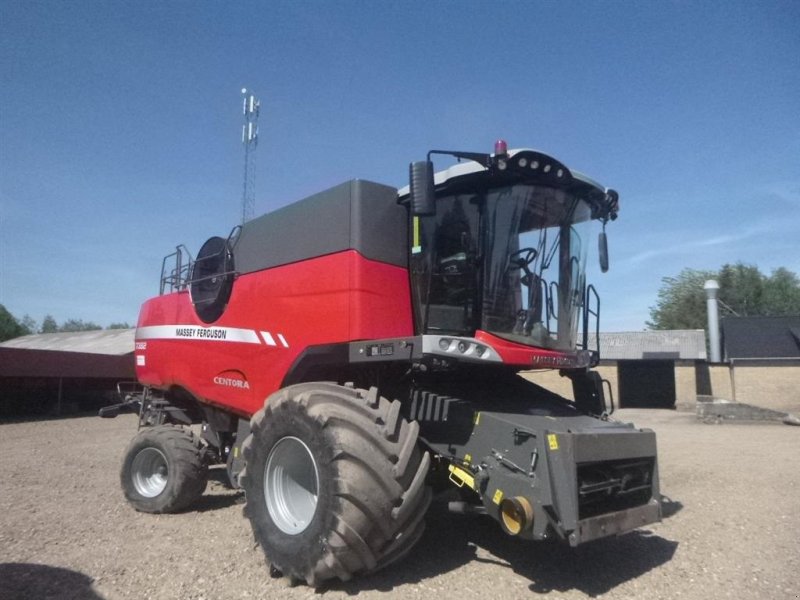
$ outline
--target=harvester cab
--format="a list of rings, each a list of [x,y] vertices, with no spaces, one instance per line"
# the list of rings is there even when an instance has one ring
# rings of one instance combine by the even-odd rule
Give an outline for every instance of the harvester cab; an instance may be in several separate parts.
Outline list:
[[[585,278],[591,220],[598,219],[604,223],[617,217],[618,195],[614,190],[607,189],[544,154],[531,150],[507,151],[505,142],[497,141],[494,155],[448,151],[430,151],[427,160],[411,164],[410,186],[400,192],[402,201],[410,206],[412,238],[410,264],[414,315],[419,333],[440,336],[466,336],[475,340],[476,346],[460,344],[473,352],[472,357],[492,356],[482,344],[508,349],[500,353],[504,364],[527,368],[583,368],[597,364],[597,352],[587,346],[592,316],[596,330],[599,319],[599,297]],[[434,175],[431,154],[446,154],[466,161]]]
[[[138,511],[172,512],[188,507],[203,491],[209,465],[225,468],[232,486],[246,491],[245,513],[273,571],[312,585],[378,569],[406,555],[421,536],[433,492],[456,494],[450,509],[489,515],[509,534],[534,541],[557,536],[573,546],[660,520],[655,434],[609,418],[614,401],[606,402],[603,381],[595,370],[599,346],[590,347],[590,332],[598,333],[599,296],[585,278],[593,221],[607,222],[617,217],[618,195],[538,150],[509,150],[499,141],[493,154],[436,150],[410,168],[410,186],[401,189],[361,180],[350,181],[233,228],[228,237],[211,237],[193,259],[182,245],[162,263],[161,293],[143,304],[136,332],[137,378],[146,387],[138,400],[140,430],[126,453],[120,478],[125,496]],[[572,382],[572,394],[561,396],[519,376],[531,368],[557,370]],[[432,155],[446,155],[463,161],[434,174]],[[608,268],[604,233],[600,239],[601,270]]]

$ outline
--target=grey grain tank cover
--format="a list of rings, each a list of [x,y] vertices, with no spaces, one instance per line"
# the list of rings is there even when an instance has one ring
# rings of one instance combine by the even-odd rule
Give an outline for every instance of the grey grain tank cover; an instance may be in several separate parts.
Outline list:
[[[239,274],[248,273],[351,249],[356,250],[366,258],[406,268],[408,264],[407,209],[397,204],[397,192],[395,188],[363,180],[351,180],[245,223],[234,249],[236,269]]]

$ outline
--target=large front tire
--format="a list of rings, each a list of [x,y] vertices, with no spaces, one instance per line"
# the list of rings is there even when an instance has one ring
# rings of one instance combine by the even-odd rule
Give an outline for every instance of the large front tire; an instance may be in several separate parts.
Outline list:
[[[352,575],[378,569],[403,556],[423,534],[424,516],[432,495],[425,482],[431,458],[417,447],[418,425],[400,417],[400,403],[380,397],[374,387],[368,391],[326,383],[292,385],[273,394],[251,421],[251,434],[243,444],[246,466],[240,478],[247,500],[245,512],[271,566],[289,577],[315,587],[332,578],[348,580]]]
[[[125,497],[136,510],[149,513],[173,513],[186,508],[201,496],[207,484],[207,466],[204,456],[204,449],[200,441],[191,430],[169,425],[161,425],[143,429],[133,438],[126,451],[121,472],[121,483]]]

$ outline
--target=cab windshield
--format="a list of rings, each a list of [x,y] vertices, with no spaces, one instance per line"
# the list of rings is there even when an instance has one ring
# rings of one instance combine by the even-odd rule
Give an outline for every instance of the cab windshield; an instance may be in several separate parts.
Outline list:
[[[415,317],[423,332],[471,336],[479,329],[517,343],[552,349],[570,350],[576,347],[579,317],[584,297],[586,259],[591,210],[585,201],[562,189],[519,183],[478,192],[472,190],[438,197],[436,215],[418,218],[413,225],[414,237],[411,260],[412,283],[415,299]]]

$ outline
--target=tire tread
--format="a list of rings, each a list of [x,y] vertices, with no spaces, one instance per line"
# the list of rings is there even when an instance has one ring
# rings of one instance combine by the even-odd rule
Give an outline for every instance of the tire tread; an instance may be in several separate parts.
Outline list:
[[[296,564],[279,564],[272,561],[269,539],[262,539],[254,520],[264,508],[250,505],[250,493],[243,512],[251,521],[256,539],[263,548],[269,562],[288,576],[304,580],[308,585],[317,586],[332,578],[347,580],[354,574],[373,571],[401,558],[421,536],[425,525],[424,516],[432,496],[425,482],[430,463],[430,455],[417,449],[419,426],[402,418],[400,403],[380,396],[377,388],[359,389],[327,382],[298,384],[278,391],[269,397],[262,408],[251,418],[251,434],[241,447],[248,465],[255,457],[257,440],[262,437],[275,416],[293,404],[328,432],[334,446],[332,466],[339,475],[332,479],[335,513],[327,544],[315,562],[298,560]],[[239,478],[246,491],[258,485],[246,466]]]
[[[133,439],[128,447],[120,476],[123,490],[128,501],[137,511],[158,514],[179,512],[194,503],[202,494],[207,484],[208,474],[204,448],[201,441],[190,429],[171,425],[159,425],[141,430]],[[146,447],[154,447],[164,451],[171,466],[169,476],[171,480],[162,494],[154,498],[145,498],[139,495],[132,483],[130,469],[134,455]]]

